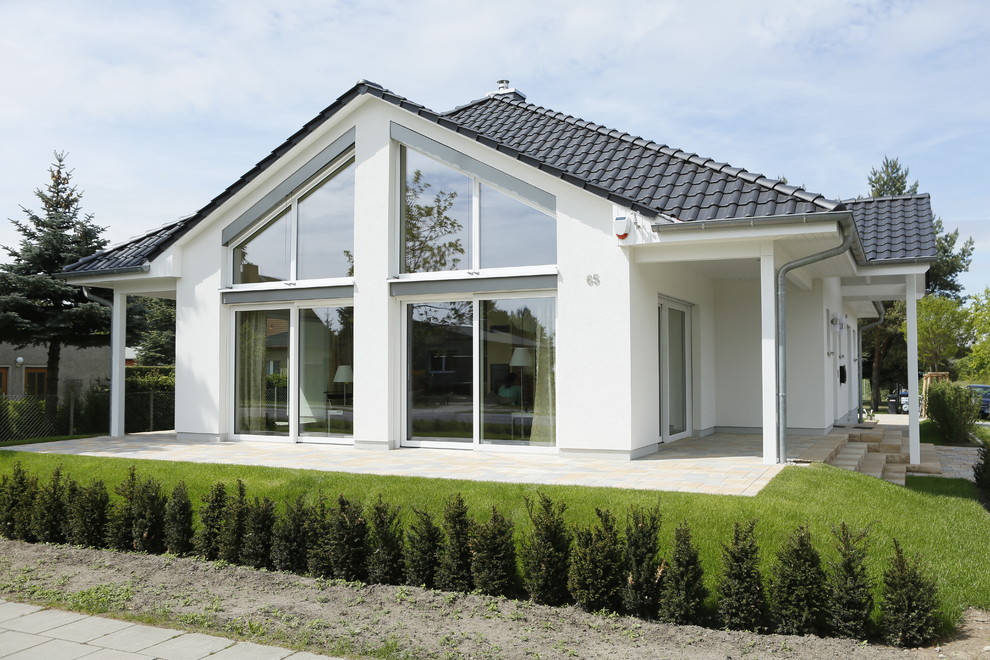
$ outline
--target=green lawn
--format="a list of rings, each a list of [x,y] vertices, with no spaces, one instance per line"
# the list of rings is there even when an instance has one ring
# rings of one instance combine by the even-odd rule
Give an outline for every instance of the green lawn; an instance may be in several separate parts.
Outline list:
[[[890,539],[896,537],[910,554],[918,553],[938,582],[944,619],[953,622],[968,605],[990,610],[990,517],[978,502],[975,486],[966,481],[927,477],[909,477],[906,489],[877,479],[820,464],[786,468],[756,498],[570,486],[544,486],[351,474],[277,468],[87,457],[0,451],[0,474],[8,473],[14,461],[45,478],[57,464],[83,484],[101,478],[111,487],[123,480],[132,464],[141,476],[157,478],[168,490],[183,479],[196,503],[214,482],[244,480],[248,496],[267,496],[282,503],[299,495],[314,497],[318,492],[332,497],[340,493],[368,503],[380,493],[387,501],[439,511],[445,497],[459,491],[475,516],[483,519],[494,504],[523,531],[529,527],[523,499],[541,489],[551,497],[568,503],[568,519],[579,524],[593,521],[595,507],[609,507],[622,517],[629,506],[659,503],[664,517],[662,540],[669,550],[675,525],[684,519],[689,522],[707,574],[708,587],[713,588],[721,569],[720,544],[729,540],[734,522],[755,518],[764,563],[768,568],[773,553],[798,524],[808,524],[827,561],[832,555],[831,529],[843,520],[854,528],[871,527],[873,543],[870,565],[873,576],[878,578],[892,552]]]

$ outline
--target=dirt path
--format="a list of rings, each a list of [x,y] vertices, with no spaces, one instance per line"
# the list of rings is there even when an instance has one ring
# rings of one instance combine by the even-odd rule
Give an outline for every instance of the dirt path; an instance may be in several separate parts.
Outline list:
[[[627,617],[605,618],[571,608],[552,608],[481,596],[451,594],[406,587],[337,584],[288,574],[263,572],[193,559],[127,554],[57,546],[34,545],[0,539],[0,597],[60,602],[64,608],[100,605],[121,616],[221,634],[238,635],[256,641],[332,654],[400,658],[695,658],[699,659],[732,658],[990,658],[990,615],[974,610],[969,611],[956,639],[940,647],[910,651],[859,644],[853,641],[789,636],[765,636],[650,623]]]

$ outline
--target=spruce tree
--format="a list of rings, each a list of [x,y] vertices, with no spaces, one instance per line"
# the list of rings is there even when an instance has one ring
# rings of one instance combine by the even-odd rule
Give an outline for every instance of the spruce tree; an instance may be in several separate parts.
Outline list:
[[[443,532],[436,522],[433,515],[428,511],[413,507],[413,519],[409,526],[406,536],[406,544],[404,550],[404,562],[406,570],[406,583],[412,586],[421,586],[428,589],[435,588],[437,568],[439,564],[441,548],[443,541]]]
[[[81,215],[81,193],[72,183],[73,171],[67,168],[65,152],[56,152],[50,169],[48,186],[34,193],[41,205],[41,212],[36,212],[24,207],[25,221],[10,220],[21,236],[19,248],[4,247],[12,262],[0,266],[0,336],[14,344],[43,346],[47,348],[47,373],[45,389],[45,416],[50,428],[54,428],[58,409],[58,388],[60,359],[63,346],[87,347],[108,344],[109,310],[85,298],[81,289],[55,277],[64,267],[98,251],[107,244],[101,235],[105,229],[94,224],[91,215]]]
[[[703,625],[706,619],[705,600],[708,593],[703,582],[703,571],[697,549],[693,546],[690,528],[686,522],[682,522],[675,530],[673,547],[670,561],[664,569],[658,613],[658,617],[661,621],[683,625]]]
[[[138,482],[135,487],[132,505],[132,523],[133,545],[135,550],[152,554],[161,554],[165,549],[165,513],[167,498],[162,491],[161,484],[152,478],[147,478]]]
[[[627,578],[623,594],[623,603],[627,612],[641,618],[651,619],[656,617],[659,604],[661,584],[659,534],[661,519],[659,504],[649,508],[633,507],[627,515],[626,529],[625,533],[626,545],[625,567]]]
[[[115,487],[115,493],[121,498],[112,505],[108,515],[106,537],[106,546],[112,549],[124,551],[134,550],[134,526],[133,503],[138,484],[135,467],[131,466],[126,479]]]
[[[806,526],[799,526],[778,552],[770,593],[773,615],[777,633],[801,635],[812,634],[820,635],[825,632],[828,595],[826,580],[819,553],[813,546],[810,532]]]
[[[867,553],[868,529],[853,533],[843,521],[839,528],[832,530],[837,546],[838,557],[829,563],[828,583],[829,599],[828,621],[830,632],[836,636],[862,640],[868,638],[870,631],[870,618],[873,607],[873,584],[867,573],[865,562]]]
[[[934,581],[924,573],[917,557],[911,560],[906,557],[898,541],[893,539],[894,557],[883,577],[880,629],[883,640],[890,645],[910,647],[924,646],[936,638],[938,627],[938,604],[937,587]]]
[[[377,499],[368,510],[367,577],[368,583],[397,585],[403,583],[404,572],[402,559],[404,540],[403,530],[399,520],[399,507],[385,502],[380,494]]]
[[[534,603],[557,606],[564,604],[570,599],[567,584],[569,559],[572,536],[563,516],[566,506],[564,502],[556,503],[543,493],[538,491],[536,503],[526,497],[525,503],[532,526],[531,532],[523,540],[520,552],[524,585]]]
[[[99,480],[87,486],[80,486],[76,492],[75,497],[69,501],[67,523],[67,539],[69,543],[86,547],[100,548],[104,547],[106,542],[105,533],[110,505],[109,494],[103,481]]]
[[[54,470],[48,483],[40,487],[34,502],[31,523],[31,528],[33,535],[39,542],[54,543],[63,543],[65,539],[65,532],[67,516],[67,502],[66,483],[63,479],[61,467],[57,466]]]
[[[623,540],[619,533],[613,514],[608,510],[595,508],[599,523],[590,527],[578,527],[574,533],[574,545],[571,553],[568,578],[568,590],[578,605],[587,611],[621,612],[623,588],[625,581],[623,560],[625,555]]]
[[[221,482],[217,482],[203,499],[203,503],[199,510],[200,526],[194,537],[194,546],[197,553],[207,560],[217,560],[220,552],[220,539],[228,501],[225,485]]]
[[[767,606],[762,576],[759,567],[758,548],[754,533],[756,521],[752,520],[745,525],[735,524],[731,545],[722,545],[724,571],[717,589],[719,614],[722,623],[727,629],[759,632],[766,630]]]
[[[229,563],[235,564],[240,562],[247,512],[246,488],[243,482],[239,478],[236,483],[236,494],[228,499],[224,512],[219,539],[218,558]]]
[[[468,510],[461,494],[457,493],[445,501],[442,518],[443,540],[441,547],[439,564],[435,580],[438,588],[448,591],[469,592],[473,589],[473,581],[471,571],[471,553],[470,542],[473,523],[468,515]]]
[[[240,551],[239,562],[244,565],[260,569],[272,569],[272,539],[276,518],[275,504],[267,496],[260,500],[256,497],[246,504],[243,537]]]
[[[337,506],[332,508],[328,513],[329,551],[333,578],[349,581],[366,581],[366,559],[367,525],[361,504],[350,500],[341,494],[337,499]]]
[[[23,469],[19,460],[12,465],[10,476],[4,475],[0,480],[0,535],[10,539],[29,541],[34,541],[34,536],[31,527],[34,503],[38,490],[37,478]]]
[[[305,573],[307,569],[307,561],[309,546],[309,521],[312,510],[300,495],[294,502],[286,503],[284,514],[277,517],[273,530],[272,549],[272,560],[274,568],[281,571],[289,571],[299,574]]]
[[[192,506],[185,483],[181,480],[173,490],[167,502],[165,510],[165,548],[170,553],[181,556],[189,554],[193,548],[193,515]]]

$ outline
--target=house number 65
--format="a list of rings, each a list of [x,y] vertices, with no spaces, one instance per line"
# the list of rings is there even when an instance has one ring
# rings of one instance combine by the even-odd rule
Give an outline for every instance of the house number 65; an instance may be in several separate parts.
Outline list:
[[[600,286],[600,278],[598,274],[589,274],[586,279],[588,286]]]

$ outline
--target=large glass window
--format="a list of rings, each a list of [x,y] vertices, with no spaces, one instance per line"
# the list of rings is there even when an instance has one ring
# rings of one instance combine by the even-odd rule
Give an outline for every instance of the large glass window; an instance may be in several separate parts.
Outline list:
[[[353,435],[353,307],[323,307],[299,310],[299,435],[310,438],[330,438]]]
[[[483,388],[481,427],[481,442],[499,444],[555,445],[555,309],[554,298],[522,298],[481,301]]]
[[[252,284],[280,281],[346,277],[353,275],[354,174],[353,157],[343,163],[317,185],[302,191],[294,196],[257,230],[233,248],[233,284]]]
[[[555,446],[555,299],[551,296],[466,301],[413,302],[407,306],[407,432],[405,440],[415,444],[434,442],[467,444],[472,443]]]
[[[407,400],[408,438],[412,440],[436,440],[467,443],[473,442],[473,309],[470,301],[417,303],[408,305],[408,377]]]
[[[290,310],[239,311],[236,316],[235,405],[235,433],[240,434],[288,436],[289,430],[289,360]]]
[[[552,216],[410,148],[401,147],[402,211],[403,233],[401,260],[403,273],[450,271],[519,266],[553,265],[556,261],[556,222]]]

